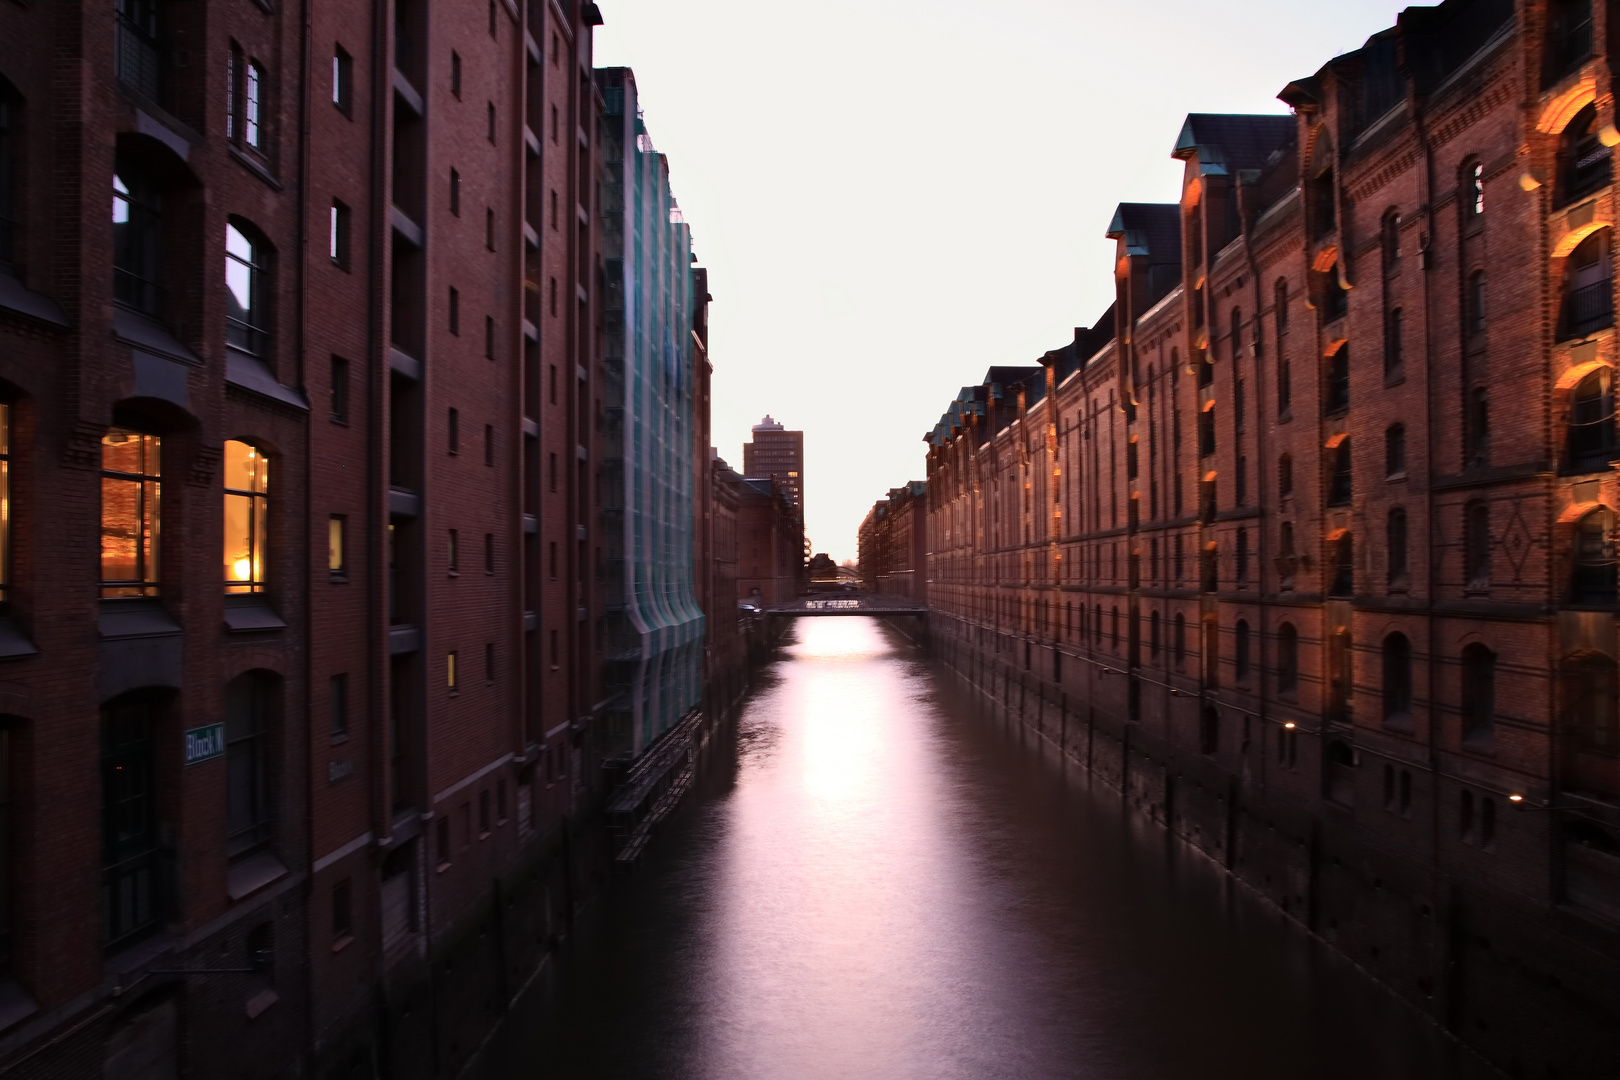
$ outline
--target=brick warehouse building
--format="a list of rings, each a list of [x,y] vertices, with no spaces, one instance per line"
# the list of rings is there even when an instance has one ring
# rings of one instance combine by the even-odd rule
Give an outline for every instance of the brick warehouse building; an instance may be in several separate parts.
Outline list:
[[[31,1077],[202,1075],[442,1075],[456,1071],[559,934],[581,887],[578,820],[603,797],[601,538],[597,523],[602,420],[599,94],[591,64],[596,5],[580,0],[459,0],[289,5],[252,0],[117,0],[0,7],[0,588],[0,1073]],[[706,312],[699,302],[692,316],[696,445],[708,445]]]
[[[863,587],[872,592],[902,596],[925,604],[928,598],[926,568],[928,545],[926,482],[912,481],[904,486],[891,489],[886,498],[877,501],[862,523],[858,536],[858,564]]]
[[[1612,147],[1618,143],[1611,66],[1620,5],[1453,0],[1403,12],[1396,26],[1282,90],[1292,117],[1189,115],[1173,149],[1185,172],[1179,205],[1122,204],[1113,220],[1117,297],[1099,322],[1028,368],[992,368],[982,385],[965,388],[928,438],[929,587],[935,643],[958,668],[1122,793],[1127,803],[1185,838],[1515,1076],[1607,1077],[1620,1047],[1620,701],[1617,697],[1615,342]]]

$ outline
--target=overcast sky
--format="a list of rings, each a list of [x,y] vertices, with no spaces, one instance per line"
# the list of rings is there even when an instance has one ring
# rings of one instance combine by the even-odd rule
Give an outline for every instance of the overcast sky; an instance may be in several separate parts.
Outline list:
[[[742,444],[764,413],[806,433],[806,525],[815,550],[853,559],[860,520],[887,489],[925,476],[924,437],[963,385],[977,383],[992,364],[1026,364],[1071,340],[1074,326],[1093,324],[1110,303],[1112,243],[1102,236],[1117,202],[1175,200],[1182,167],[1168,156],[1188,112],[1286,112],[1275,93],[1393,22],[1399,7],[1374,0],[1133,0],[599,0],[607,23],[597,31],[596,62],[633,67],[649,132],[670,161],[672,184],[710,278],[714,440],[721,455],[740,470]]]

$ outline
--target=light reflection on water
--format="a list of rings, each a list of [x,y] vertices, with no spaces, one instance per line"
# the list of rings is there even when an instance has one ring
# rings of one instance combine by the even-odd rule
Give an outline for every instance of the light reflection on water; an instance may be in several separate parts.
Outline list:
[[[1117,797],[1039,758],[1022,731],[975,712],[962,685],[939,676],[898,638],[866,618],[801,619],[793,643],[739,721],[735,766],[657,839],[645,865],[601,904],[485,1053],[480,1076],[737,1080],[1076,1078],[1163,1080],[1186,1078],[1468,1078],[1488,1076],[1412,1013],[1194,856],[1117,813]]]

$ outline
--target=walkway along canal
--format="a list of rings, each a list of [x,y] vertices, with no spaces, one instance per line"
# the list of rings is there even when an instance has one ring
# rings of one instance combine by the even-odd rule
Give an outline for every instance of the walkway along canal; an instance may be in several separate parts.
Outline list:
[[[803,619],[740,716],[734,740],[720,740],[690,804],[655,837],[643,862],[592,909],[473,1064],[475,1077],[647,1080],[895,1080],[1275,1078],[1291,1080],[1473,1080],[1496,1076],[1417,1013],[1237,884],[1208,859],[1122,812],[1119,796],[1039,747],[1027,728],[981,709],[982,696],[916,652],[902,636],[871,618]]]

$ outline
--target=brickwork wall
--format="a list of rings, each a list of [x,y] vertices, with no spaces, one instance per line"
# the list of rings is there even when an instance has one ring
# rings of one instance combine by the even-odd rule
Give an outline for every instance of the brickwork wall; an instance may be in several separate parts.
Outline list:
[[[1594,5],[1593,49],[1571,57],[1540,2],[1499,8],[1478,2],[1405,12],[1400,25],[1282,91],[1292,119],[1190,116],[1176,147],[1185,175],[1177,205],[1122,205],[1113,225],[1117,294],[1106,346],[1085,332],[1033,368],[999,368],[957,398],[929,441],[929,583],[936,645],[987,694],[1120,791],[1130,805],[1185,838],[1516,1075],[1601,1076],[1611,1058],[1620,999],[1591,969],[1613,961],[1620,906],[1620,717],[1611,683],[1576,676],[1614,665],[1613,469],[1577,459],[1575,385],[1613,366],[1612,166],[1596,132],[1612,115],[1606,5]],[[1602,521],[1610,539],[1580,549],[1579,522]],[[1614,446],[1613,397],[1601,400],[1603,446]],[[1463,666],[1484,647],[1493,665],[1486,699],[1481,669]],[[1407,75],[1379,75],[1392,49],[1404,55]],[[1390,521],[1405,514],[1405,572]],[[1568,810],[1526,813],[1508,796]],[[1153,271],[1179,262],[1178,285]]]

